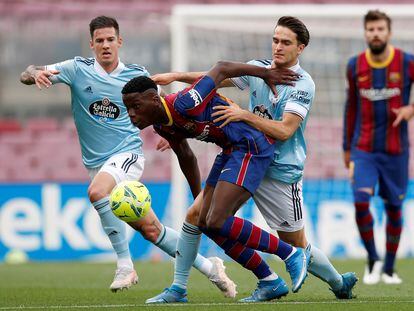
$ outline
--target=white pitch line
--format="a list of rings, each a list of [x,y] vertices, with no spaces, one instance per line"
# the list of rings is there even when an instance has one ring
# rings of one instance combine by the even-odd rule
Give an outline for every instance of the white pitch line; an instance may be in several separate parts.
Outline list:
[[[199,306],[241,306],[264,305],[306,305],[329,304],[399,304],[404,303],[413,304],[414,300],[355,300],[351,301],[347,300],[348,301],[302,301],[269,302],[247,303],[192,303],[184,304],[180,303],[172,304],[125,304],[91,305],[67,305],[35,306],[30,306],[0,307],[0,310],[19,310],[42,309],[42,310],[49,309],[68,309],[72,308],[76,309],[113,308],[146,307],[150,308],[153,307],[160,307],[187,307],[191,308]]]

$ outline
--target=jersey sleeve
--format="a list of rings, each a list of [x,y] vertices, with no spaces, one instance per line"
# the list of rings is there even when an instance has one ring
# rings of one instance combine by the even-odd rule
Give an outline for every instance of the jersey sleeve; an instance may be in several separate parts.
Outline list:
[[[60,83],[64,83],[68,85],[71,85],[75,79],[76,73],[76,64],[74,59],[70,59],[72,60],[67,60],[63,62],[47,65],[46,68],[48,70],[56,70],[60,71],[60,73],[52,76],[50,79],[53,84]]]
[[[250,86],[250,76],[248,76],[244,75],[246,76],[235,77],[230,79],[234,85],[240,89],[240,90],[244,90]],[[253,60],[250,61],[246,64],[257,65],[255,61]]]
[[[356,79],[354,75],[356,63],[356,58],[352,58],[348,63],[347,68],[346,75],[348,87],[347,88],[347,95],[345,104],[343,126],[343,150],[345,151],[351,149],[351,144],[354,133],[355,126],[356,122],[357,102],[357,93]]]
[[[296,82],[295,86],[292,89],[286,103],[285,107],[284,112],[292,113],[297,115],[303,119],[305,119],[311,107],[315,94],[315,85],[313,81],[310,77],[306,76],[300,80]]]
[[[414,55],[410,54],[409,53],[408,60],[408,71],[411,83],[414,83]]]
[[[174,107],[176,110],[184,115],[193,116],[199,115],[205,110],[207,105],[216,93],[216,88],[215,83],[211,77],[207,76],[203,76],[192,85],[184,90],[179,92],[174,103]]]

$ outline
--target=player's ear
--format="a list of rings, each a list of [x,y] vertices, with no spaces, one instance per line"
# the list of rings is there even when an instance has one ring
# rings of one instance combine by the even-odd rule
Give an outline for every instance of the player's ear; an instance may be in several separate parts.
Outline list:
[[[299,43],[298,48],[297,52],[298,50],[298,55],[300,55],[303,51],[305,47],[305,45],[304,44],[300,44]]]
[[[93,42],[92,38],[89,42],[91,50],[92,48],[93,50]]]
[[[118,38],[118,43],[119,47],[121,47],[123,43],[123,39],[120,35]]]

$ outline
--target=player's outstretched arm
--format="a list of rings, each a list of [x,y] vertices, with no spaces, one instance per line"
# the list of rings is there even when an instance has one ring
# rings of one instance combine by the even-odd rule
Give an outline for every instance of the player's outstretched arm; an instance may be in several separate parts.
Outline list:
[[[49,88],[52,84],[51,80],[50,79],[53,75],[61,73],[57,70],[47,70],[45,66],[39,66],[31,65],[27,67],[25,71],[21,73],[20,77],[20,81],[24,84],[29,85],[36,84],[36,85],[40,90],[43,87]]]
[[[274,68],[268,68],[242,63],[236,62],[220,61],[208,71],[206,75],[212,78],[217,86],[226,79],[236,77],[247,75],[251,76],[255,76],[260,78],[264,80],[275,95],[276,89],[275,85],[278,84],[294,85],[294,81],[298,79],[299,75],[288,69]]]
[[[193,83],[202,76],[206,75],[207,72],[173,72],[156,74],[150,77],[156,84],[161,85],[168,85],[174,82],[181,82],[189,84]],[[216,88],[229,87],[233,87],[235,86],[230,79],[226,79],[220,83],[220,85]]]
[[[197,159],[186,139],[176,140],[178,139],[172,139],[168,140],[172,150],[173,150],[176,155],[181,169],[190,187],[193,196],[195,199],[201,191],[201,178],[199,169]]]

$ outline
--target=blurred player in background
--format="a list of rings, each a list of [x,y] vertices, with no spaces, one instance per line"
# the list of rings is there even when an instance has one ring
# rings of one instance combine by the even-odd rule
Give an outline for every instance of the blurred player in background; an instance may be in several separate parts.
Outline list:
[[[250,100],[249,111],[240,109],[237,105],[216,107],[215,122],[225,121],[223,125],[229,122],[243,121],[276,140],[276,149],[273,160],[262,182],[252,198],[261,212],[270,228],[277,231],[281,239],[295,246],[307,248],[311,255],[311,262],[309,266],[309,272],[328,283],[338,299],[349,299],[353,297],[352,289],[357,281],[356,275],[352,273],[339,274],[322,251],[307,241],[304,228],[304,221],[302,211],[302,182],[304,166],[306,155],[306,144],[304,134],[305,128],[314,97],[315,85],[310,75],[299,66],[299,57],[309,42],[310,36],[306,26],[295,17],[286,16],[279,19],[274,30],[272,48],[272,59],[254,60],[248,63],[267,68],[288,68],[298,74],[301,78],[293,85],[276,85],[276,97],[264,81],[255,77],[245,76],[224,81],[220,86],[236,86],[241,89],[250,88]],[[202,73],[167,73],[153,76],[154,80],[159,84],[166,84],[176,81],[191,83]],[[262,301],[265,296],[263,287],[259,282],[259,290],[244,301]],[[180,239],[178,245],[184,244],[185,240]]]
[[[347,67],[348,93],[344,116],[344,126],[343,145],[345,165],[350,171],[356,214],[356,222],[364,245],[368,254],[368,260],[363,279],[364,284],[375,284],[381,280],[387,284],[400,284],[402,281],[394,270],[396,256],[402,229],[402,203],[406,193],[408,181],[408,155],[409,150],[407,120],[412,117],[414,109],[409,103],[411,85],[414,80],[414,56],[392,46],[389,42],[391,35],[391,19],[383,12],[374,9],[364,16],[365,39],[369,49],[350,59]],[[379,194],[384,201],[387,218],[386,233],[386,251],[384,264],[380,259],[376,249],[374,235],[374,221],[369,208],[369,203],[377,183],[379,187]]]
[[[90,46],[96,58],[76,57],[70,60],[47,66],[29,66],[21,75],[21,82],[28,85],[36,84],[39,89],[47,88],[56,83],[65,83],[70,87],[72,100],[72,111],[81,146],[83,162],[89,173],[91,180],[88,191],[90,201],[98,213],[103,227],[117,255],[117,269],[110,289],[115,292],[120,289],[127,288],[138,281],[129,250],[125,224],[114,216],[109,205],[108,196],[116,184],[125,180],[140,180],[144,167],[144,159],[141,147],[142,143],[138,129],[131,124],[125,107],[122,102],[121,91],[126,82],[137,76],[149,76],[144,67],[133,64],[126,65],[120,61],[118,53],[123,41],[119,33],[119,26],[116,20],[110,17],[100,16],[90,21]],[[161,224],[152,209],[145,218],[139,221],[137,227],[143,237],[153,243],[174,258],[178,236],[177,232]],[[235,287],[225,274],[222,260],[218,258],[207,259],[199,255],[193,265],[226,293],[227,285]]]
[[[202,207],[199,217],[198,226],[184,223],[181,239],[185,233],[194,236],[188,248],[177,248],[177,258],[183,257],[191,263],[198,248],[200,230],[213,240],[243,266],[254,265],[261,275],[261,287],[267,286],[267,300],[278,298],[287,294],[288,289],[284,281],[275,274],[253,250],[258,250],[279,256],[284,262],[292,280],[292,291],[297,292],[306,278],[309,259],[302,248],[295,248],[248,221],[234,216],[243,203],[254,193],[273,159],[274,149],[274,141],[244,122],[232,122],[219,127],[222,122],[213,123],[214,107],[229,106],[231,101],[215,92],[216,87],[225,79],[242,75],[253,75],[265,80],[266,84],[274,91],[279,70],[239,63],[219,62],[191,86],[178,93],[160,97],[157,93],[157,87],[153,80],[146,77],[136,77],[126,84],[122,91],[124,101],[133,124],[142,129],[151,125],[171,143],[176,154],[192,152],[184,138],[196,138],[203,141],[215,143],[223,148],[222,152],[217,156],[203,190],[202,197],[198,202]],[[187,302],[186,293],[186,281],[183,285],[178,277],[172,286],[159,295],[148,300],[147,303]],[[187,165],[180,160],[185,175],[199,170],[196,165]]]

